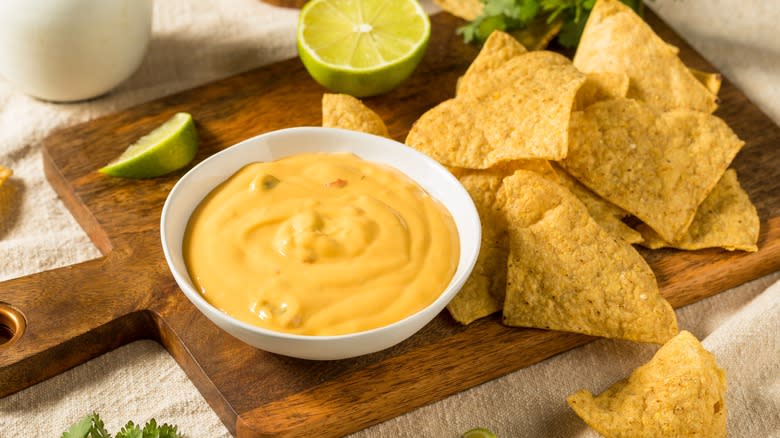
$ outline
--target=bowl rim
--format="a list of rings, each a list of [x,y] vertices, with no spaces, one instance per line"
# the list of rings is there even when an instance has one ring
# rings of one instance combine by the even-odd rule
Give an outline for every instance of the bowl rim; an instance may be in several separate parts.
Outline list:
[[[212,310],[215,315],[245,331],[270,337],[295,341],[340,341],[368,336],[400,326],[439,305],[446,298],[445,307],[462,288],[472,272],[481,249],[481,221],[473,200],[460,181],[441,164],[432,158],[394,139],[352,130],[314,126],[301,126],[268,131],[246,139],[225,148],[209,156],[193,167],[180,177],[167,196],[162,209],[160,221],[161,242],[166,263],[179,288],[190,301],[203,313],[202,307]],[[204,168],[233,149],[245,144],[257,142],[260,138],[290,135],[303,131],[336,132],[342,134],[373,137],[371,141],[381,141],[391,143],[396,148],[404,150],[434,169],[455,190],[467,201],[466,207],[470,214],[475,230],[472,236],[476,243],[474,253],[465,255],[470,258],[465,269],[457,279],[457,268],[448,284],[430,304],[403,318],[386,325],[356,332],[337,335],[303,335],[272,330],[242,321],[232,316],[210,303],[195,289],[190,280],[177,270],[172,260],[171,250],[167,243],[166,223],[173,200],[181,189]],[[412,176],[390,164],[361,157],[358,153],[351,152],[366,161],[391,167],[422,187],[421,183]],[[441,203],[454,220],[455,216],[446,203],[429,193],[437,202]],[[464,256],[462,247],[459,252],[459,263]],[[460,242],[461,232],[455,223]],[[205,194],[204,197],[216,187],[212,186]],[[225,181],[229,176],[217,184]]]

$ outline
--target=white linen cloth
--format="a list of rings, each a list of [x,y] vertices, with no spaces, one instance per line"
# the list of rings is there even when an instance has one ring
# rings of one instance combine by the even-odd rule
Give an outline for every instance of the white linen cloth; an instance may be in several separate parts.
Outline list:
[[[157,0],[155,5],[154,36],[144,64],[134,76],[107,96],[79,104],[50,104],[19,94],[0,78],[0,164],[12,167],[16,173],[0,197],[0,281],[98,257],[98,253],[43,177],[39,144],[51,131],[294,55],[297,11],[271,7],[256,0]],[[162,347],[151,341],[137,341],[37,385],[0,400],[0,436],[54,437],[92,410],[101,413],[110,431],[115,432],[128,420],[143,422],[153,417],[160,422],[176,423],[188,437],[228,437],[228,432],[180,368]],[[387,437],[410,436],[455,437],[474,426],[488,427],[503,437],[597,437],[566,405],[565,396],[583,387],[597,394],[651,357],[657,347],[618,341],[600,340],[356,433],[354,437]],[[676,311],[681,327],[697,335],[727,371],[729,430],[732,437],[780,437],[780,348],[777,341],[780,319],[780,271]],[[654,0],[648,4],[772,118],[780,123],[780,40],[775,33],[780,17],[780,4],[772,0]],[[436,8],[424,2],[430,12]]]

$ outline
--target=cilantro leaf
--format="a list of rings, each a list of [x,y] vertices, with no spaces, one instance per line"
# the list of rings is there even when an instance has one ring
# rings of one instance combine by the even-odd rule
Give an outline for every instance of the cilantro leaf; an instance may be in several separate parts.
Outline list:
[[[103,422],[97,413],[93,413],[88,415],[73,425],[66,431],[62,434],[61,438],[111,438],[111,436],[106,430]]]
[[[155,419],[151,419],[145,424],[143,431],[143,438],[159,438],[160,434],[159,428],[157,426]]]
[[[158,426],[156,419],[150,419],[142,428],[131,421],[128,421],[117,434],[115,438],[183,438],[178,431],[177,426],[164,423]],[[105,429],[103,422],[96,412],[87,416],[78,422],[72,425],[67,431],[62,434],[61,438],[111,438],[111,436]]]
[[[476,40],[476,27],[473,22],[457,29],[455,32],[463,37],[465,43],[470,43]]]
[[[142,431],[139,426],[134,424],[132,421],[128,421],[128,423],[117,433],[116,438],[143,438]]]
[[[177,430],[177,426],[163,423],[159,428],[159,438],[181,438]]]
[[[543,17],[550,24],[560,17],[563,22],[558,40],[562,46],[571,48],[577,46],[589,14],[595,4],[596,0],[481,0],[484,5],[481,15],[469,23],[457,29],[457,33],[463,37],[466,43],[476,42],[482,44],[495,29],[509,32],[522,29],[539,17]],[[642,0],[620,0],[642,15]]]
[[[94,413],[94,420],[93,425],[92,438],[111,438],[111,435],[107,431],[102,420],[97,413]]]
[[[69,429],[62,434],[61,438],[83,438],[87,437],[90,432],[95,414],[90,414],[71,426]]]
[[[516,11],[516,15],[514,18],[523,22],[524,23],[528,23],[534,19],[537,15],[540,7],[539,3],[535,0],[524,0],[518,7]]]
[[[564,47],[571,48],[577,47],[588,17],[591,11],[587,11],[581,16],[579,21],[571,20],[565,20],[557,37],[558,42]]]

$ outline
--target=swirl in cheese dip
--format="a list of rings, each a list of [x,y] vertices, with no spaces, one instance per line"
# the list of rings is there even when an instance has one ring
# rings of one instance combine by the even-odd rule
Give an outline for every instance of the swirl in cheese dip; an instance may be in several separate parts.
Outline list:
[[[276,161],[248,164],[211,192],[194,211],[185,232],[183,249],[188,272],[196,287],[211,304],[241,321],[276,331],[307,335],[337,335],[358,332],[387,325],[411,315],[432,303],[445,290],[456,270],[459,254],[457,229],[448,211],[413,181],[395,169],[363,160],[351,154],[310,153],[297,155]]]

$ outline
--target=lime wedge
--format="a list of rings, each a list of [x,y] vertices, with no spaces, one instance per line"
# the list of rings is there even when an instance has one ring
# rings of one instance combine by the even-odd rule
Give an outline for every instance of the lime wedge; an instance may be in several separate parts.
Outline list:
[[[197,135],[191,115],[187,113],[177,113],[164,123],[131,145],[117,158],[98,171],[111,176],[129,178],[149,178],[163,175],[179,169],[185,166],[194,158],[197,151],[198,143]]]
[[[484,428],[477,428],[469,430],[462,435],[463,438],[497,438],[495,434],[489,430]]]
[[[312,0],[301,10],[297,32],[298,52],[303,63],[312,77],[323,86],[333,91],[363,97],[384,93],[396,87],[413,72],[426,50],[430,34],[430,22],[426,13],[416,0]]]

